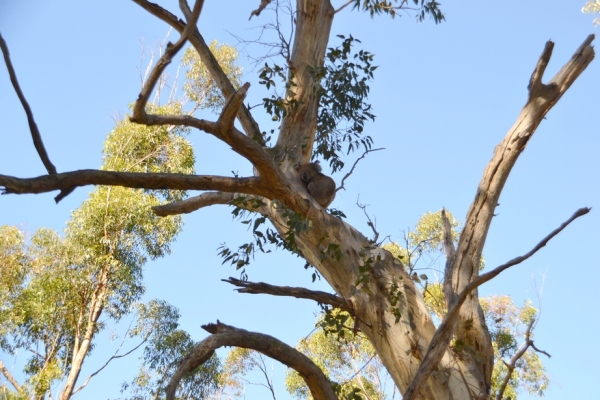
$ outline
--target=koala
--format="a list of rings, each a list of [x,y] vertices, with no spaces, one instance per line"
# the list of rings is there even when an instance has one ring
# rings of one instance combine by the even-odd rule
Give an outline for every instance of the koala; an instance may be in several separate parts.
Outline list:
[[[295,167],[299,174],[301,179],[305,185],[309,194],[324,208],[331,204],[335,197],[336,191],[336,184],[332,178],[323,174],[319,161],[317,161],[312,163],[296,164]]]

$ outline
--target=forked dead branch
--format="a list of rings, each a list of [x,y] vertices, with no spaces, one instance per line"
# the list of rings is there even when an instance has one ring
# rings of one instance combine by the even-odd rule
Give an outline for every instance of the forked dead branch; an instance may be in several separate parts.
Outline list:
[[[477,288],[511,266],[516,265],[530,257],[575,219],[588,213],[588,208],[581,209],[526,254],[482,275],[479,271],[481,255],[500,195],[513,166],[544,117],[594,58],[593,35],[589,36],[557,74],[546,85],[541,81],[555,44],[547,42],[531,77],[527,101],[514,125],[497,147],[485,170],[456,248],[451,241],[449,222],[444,219],[446,262],[443,290],[448,313],[437,328],[433,322],[420,292],[400,261],[389,252],[376,246],[360,232],[345,222],[329,214],[308,195],[292,166],[310,162],[317,128],[320,82],[311,71],[323,65],[335,11],[328,0],[298,0],[296,4],[296,28],[289,64],[289,101],[293,104],[282,118],[276,145],[266,148],[259,126],[243,103],[249,83],[235,91],[195,25],[202,8],[202,1],[196,2],[192,10],[184,0],[179,2],[185,21],[158,5],[144,0],[133,0],[143,8],[182,34],[178,42],[170,45],[151,73],[136,102],[131,120],[144,125],[171,125],[195,128],[219,139],[252,164],[257,172],[256,176],[236,177],[142,173],[90,170],[55,173],[33,178],[22,178],[0,175],[0,183],[5,193],[23,194],[64,190],[87,185],[107,185],[149,189],[203,190],[197,197],[154,208],[156,214],[164,216],[191,212],[200,208],[220,204],[240,207],[238,200],[243,196],[256,200],[256,207],[247,209],[269,219],[282,238],[292,229],[289,210],[310,228],[293,232],[297,250],[333,288],[335,295],[311,291],[307,289],[246,282],[230,278],[227,282],[239,287],[238,292],[299,297],[333,305],[352,312],[358,329],[369,339],[405,399],[484,399],[490,394],[494,358],[490,336],[479,301]],[[217,121],[207,121],[188,115],[154,115],[147,112],[148,99],[164,69],[187,40],[192,44],[227,101]],[[167,398],[174,398],[181,375],[203,363],[219,346],[234,345],[253,349],[284,362],[304,376],[314,399],[335,399],[329,383],[311,361],[292,348],[272,338],[217,323],[204,327],[213,335],[202,341],[180,366],[167,391]],[[453,338],[475,350],[473,354],[456,355],[448,345]],[[268,2],[263,1],[252,15],[259,17]],[[239,131],[234,124],[236,117],[243,128]],[[400,302],[391,301],[391,292]]]

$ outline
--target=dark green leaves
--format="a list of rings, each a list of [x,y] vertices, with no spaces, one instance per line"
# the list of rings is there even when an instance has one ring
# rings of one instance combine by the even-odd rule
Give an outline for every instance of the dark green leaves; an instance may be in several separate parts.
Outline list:
[[[371,105],[366,102],[369,91],[368,81],[373,79],[373,73],[377,67],[372,65],[374,55],[363,50],[353,54],[352,49],[354,42],[361,42],[351,36],[347,38],[341,34],[337,36],[343,40],[340,46],[329,49],[326,56],[324,67],[313,68],[312,72],[321,83],[318,89],[320,98],[314,151],[313,158],[320,156],[329,161],[334,172],[343,168],[344,164],[339,155],[344,150],[349,153],[361,147],[367,150],[371,148],[372,140],[370,136],[363,135],[364,125],[367,120],[374,120],[375,116],[371,111]]]

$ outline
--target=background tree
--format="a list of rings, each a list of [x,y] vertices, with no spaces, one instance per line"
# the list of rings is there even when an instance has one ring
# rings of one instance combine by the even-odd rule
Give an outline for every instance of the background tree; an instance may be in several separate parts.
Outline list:
[[[3,326],[0,339],[3,350],[12,355],[22,350],[31,354],[24,369],[28,380],[21,385],[1,363],[2,373],[20,395],[41,398],[51,393],[52,386],[59,387],[59,398],[67,399],[87,385],[89,380],[113,360],[128,354],[116,353],[98,370],[82,381],[78,380],[86,357],[93,349],[95,336],[104,329],[109,321],[117,322],[126,316],[137,315],[137,326],[127,331],[126,336],[142,340],[134,349],[148,341],[142,369],[159,375],[157,384],[145,376],[146,384],[135,386],[134,392],[155,394],[173,362],[183,357],[194,345],[188,334],[176,329],[179,316],[176,310],[163,302],[152,301],[147,305],[138,303],[144,292],[143,268],[148,258],[162,257],[170,251],[169,247],[182,225],[181,217],[158,218],[150,211],[151,207],[166,201],[182,200],[186,192],[168,190],[151,192],[124,188],[100,186],[94,190],[80,208],[74,212],[66,227],[64,239],[52,230],[40,229],[30,239],[30,244],[26,246],[23,233],[12,227],[4,226],[0,233],[3,264],[0,276],[6,290],[0,300],[0,320]],[[106,138],[102,170],[163,173],[194,173],[194,157],[191,145],[186,138],[190,130],[176,126],[148,127],[133,124],[124,118]],[[190,69],[187,91],[197,108],[212,108],[218,100],[211,80],[197,78],[206,72],[199,60],[187,55],[183,61]],[[214,386],[218,360],[190,375],[180,396],[192,398]],[[231,79],[237,79],[241,71],[234,65],[236,53],[230,46],[213,44],[219,60],[227,68]],[[155,113],[181,114],[184,103],[171,98],[166,106],[151,105]],[[173,354],[160,354],[166,347],[172,348]],[[134,382],[138,383],[144,380],[139,375]]]
[[[350,279],[345,280],[348,282],[352,282],[354,280]],[[362,282],[366,283],[364,279],[360,282]],[[480,260],[478,259],[480,258],[476,257],[477,260]],[[263,176],[263,174],[260,175]],[[340,288],[335,288],[338,289]],[[464,235],[463,236],[464,238]],[[335,287],[335,284],[334,285]],[[389,366],[388,367],[389,369]]]
[[[584,6],[582,9],[582,12],[587,13],[593,14],[594,13],[600,13],[600,2],[597,0],[588,0],[588,1]],[[593,22],[596,26],[600,25],[600,18],[596,18]]]

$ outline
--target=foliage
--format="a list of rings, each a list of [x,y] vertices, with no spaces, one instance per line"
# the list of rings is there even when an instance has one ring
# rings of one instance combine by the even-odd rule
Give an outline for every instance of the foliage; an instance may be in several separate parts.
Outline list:
[[[369,151],[373,142],[371,136],[363,136],[364,123],[368,120],[375,120],[375,115],[371,113],[371,105],[366,102],[369,91],[368,81],[373,79],[373,73],[377,67],[372,65],[374,55],[364,50],[351,54],[353,44],[360,41],[350,36],[337,35],[343,41],[340,46],[328,49],[323,67],[314,68],[312,72],[321,83],[319,90],[319,111],[317,121],[317,131],[315,139],[315,147],[312,157],[316,158],[320,155],[331,164],[333,172],[342,169],[344,165],[338,153],[342,150],[342,144],[347,143],[347,153],[354,151],[359,146]]]
[[[588,0],[588,1],[584,6],[582,9],[582,12],[591,14],[600,13],[600,0]],[[595,26],[600,26],[600,18],[596,18],[593,22]]]
[[[169,245],[181,228],[181,217],[157,218],[150,207],[161,204],[162,199],[181,199],[184,193],[175,191],[156,192],[100,186],[94,189],[87,199],[72,215],[66,226],[64,238],[52,230],[42,228],[33,234],[26,245],[23,234],[13,227],[4,227],[0,230],[1,256],[10,269],[2,268],[0,280],[9,289],[0,297],[1,342],[3,350],[12,355],[22,349],[30,353],[25,369],[28,380],[24,387],[40,396],[49,391],[54,381],[78,375],[82,362],[73,363],[77,356],[88,355],[94,346],[85,347],[107,324],[99,318],[103,313],[115,322],[130,313],[134,304],[144,292],[143,268],[148,258],[161,257],[169,252]],[[185,140],[186,129],[166,127],[143,127],[124,120],[119,122],[113,131],[107,137],[102,168],[135,172],[143,171],[193,173],[193,155],[190,144]],[[177,112],[182,108],[177,103],[155,108],[157,112],[170,113]]]
[[[125,398],[133,400],[140,400],[148,398],[162,398],[165,394],[165,388],[179,364],[195,347],[195,343],[187,332],[178,329],[179,313],[177,309],[163,301],[154,300],[146,304],[137,304],[137,325],[132,331],[132,335],[142,335],[147,338],[149,344],[144,348],[143,361],[138,373],[131,383],[123,384],[122,392],[130,391],[130,396]],[[181,381],[176,393],[177,399],[194,399],[205,398],[216,391],[221,382],[220,373],[220,362],[216,354],[206,362],[185,376]]]
[[[216,86],[205,65],[202,63],[198,54],[191,46],[186,51],[182,59],[182,65],[188,67],[186,74],[187,79],[184,85],[184,90],[189,99],[195,103],[197,109],[208,109],[215,113],[219,113],[225,104],[225,100],[220,91]],[[218,44],[217,41],[212,41],[208,47],[229,79],[236,90],[241,86],[241,81],[242,67],[237,65],[238,52],[235,48],[226,44]]]
[[[377,14],[389,14],[392,18],[396,16],[399,10],[408,8],[406,5],[409,0],[393,0],[393,2],[385,0],[354,0],[354,7],[370,13],[371,17]],[[412,0],[413,4],[417,7],[416,17],[419,22],[424,20],[425,16],[428,15],[432,18],[436,24],[441,22],[446,19],[439,8],[440,4],[434,0]]]
[[[509,296],[492,296],[481,300],[482,305],[493,342],[494,353],[496,360],[492,377],[492,395],[495,396],[502,381],[506,375],[507,368],[505,363],[509,363],[511,358],[520,348],[518,341],[524,335],[529,324],[537,319],[537,311],[528,299],[522,307],[516,307]],[[504,398],[516,399],[519,387],[525,390],[530,394],[542,396],[549,385],[549,378],[539,357],[534,351],[527,351],[517,363],[504,394]]]
[[[425,274],[417,274],[417,265],[424,255],[429,255],[433,261],[426,268],[433,268],[436,260],[443,251],[443,225],[440,211],[433,213],[428,212],[421,217],[414,229],[406,235],[406,248],[396,243],[390,243],[382,246],[403,262],[412,279],[421,284],[424,300],[432,316],[441,321],[447,313],[442,283],[438,281],[430,282]],[[480,300],[491,335],[496,359],[493,374],[493,392],[497,391],[507,372],[506,364],[519,348],[518,341],[524,338],[526,326],[537,317],[537,311],[528,300],[522,308],[515,307],[510,296],[493,296]],[[518,388],[523,388],[531,394],[543,395],[549,381],[541,361],[537,354],[530,350],[526,352],[518,362],[515,370],[504,393],[504,397],[516,399]],[[459,231],[460,223],[446,209],[446,215],[450,222],[453,241],[456,245],[459,239]],[[456,352],[469,351],[462,344],[454,342],[453,348]],[[484,268],[483,258],[480,268]]]
[[[273,382],[267,363],[266,357],[259,352],[244,348],[235,348],[230,351],[225,360],[220,376],[220,388],[209,398],[214,399],[220,399],[225,395],[227,399],[234,398],[243,398],[245,386],[248,384],[262,386],[270,391],[272,397],[275,398]],[[256,372],[263,377],[265,383],[251,381],[249,376],[254,372]]]
[[[359,333],[348,331],[355,323],[346,311],[333,310],[331,320],[344,321],[344,329],[336,330],[326,322],[324,313],[317,322],[317,330],[298,344],[297,348],[315,362],[332,382],[340,399],[376,399],[380,400],[396,398],[397,391],[386,393],[386,384],[389,380],[392,389],[394,386],[376,354],[369,340]],[[286,380],[286,388],[291,395],[299,399],[312,399],[303,380],[296,371],[288,369]],[[339,334],[343,331],[347,334]]]

